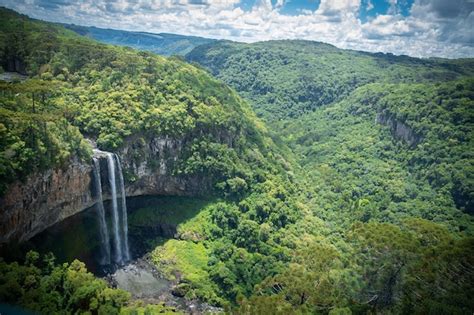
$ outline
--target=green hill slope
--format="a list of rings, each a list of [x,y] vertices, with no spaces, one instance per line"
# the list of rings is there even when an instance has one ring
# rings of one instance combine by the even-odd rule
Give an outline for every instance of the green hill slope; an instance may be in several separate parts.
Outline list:
[[[342,51],[327,45],[297,41],[245,44],[221,43],[199,47],[189,55],[210,69],[217,76],[238,90],[271,126],[271,132],[284,140],[294,151],[288,154],[284,144],[277,146],[250,107],[235,91],[200,68],[174,58],[165,58],[127,48],[104,45],[53,24],[33,20],[5,9],[0,10],[0,61],[3,69],[29,75],[25,81],[2,82],[0,92],[0,182],[4,191],[10,183],[55,166],[67,167],[71,159],[90,160],[91,151],[85,137],[94,139],[100,148],[116,152],[131,138],[145,143],[156,135],[182,141],[184,149],[172,174],[183,177],[198,174],[210,181],[209,199],[199,212],[178,225],[176,238],[162,243],[149,239],[156,247],[149,256],[163,276],[175,282],[174,293],[190,300],[198,299],[237,314],[466,313],[472,312],[473,254],[471,207],[472,79],[472,61],[434,61]],[[23,263],[0,263],[0,301],[45,313],[126,313],[171,311],[160,306],[146,306],[89,275],[79,261],[57,266],[49,255],[42,260],[31,252]],[[154,222],[152,204],[144,215],[134,219]],[[294,152],[300,166],[288,160]]]
[[[2,110],[3,152],[8,152],[9,156],[4,158],[2,183],[20,176],[64,162],[74,154],[83,157],[89,155],[81,134],[95,140],[100,149],[115,150],[123,145],[123,140],[132,135],[158,135],[192,140],[195,151],[187,152],[192,159],[182,165],[182,172],[200,172],[217,173],[208,168],[219,167],[219,176],[227,172],[226,168],[235,166],[244,155],[244,151],[264,150],[273,144],[265,135],[265,129],[257,120],[247,104],[225,85],[213,79],[205,72],[176,59],[167,59],[148,53],[139,53],[131,49],[107,46],[77,35],[56,25],[30,20],[6,10],[2,10],[1,35],[3,46],[0,54],[3,66],[8,70],[9,65],[20,65],[19,70],[29,75],[30,79],[16,83],[3,83]],[[225,159],[226,163],[211,159],[215,153],[217,159]],[[207,161],[202,160],[205,151],[207,155]]]
[[[296,203],[289,165],[269,137],[264,126],[255,116],[248,105],[230,88],[209,76],[206,72],[177,59],[167,59],[148,53],[125,48],[104,45],[83,37],[54,24],[39,22],[5,9],[0,9],[0,61],[5,70],[21,71],[29,76],[25,81],[1,83],[0,106],[0,181],[3,194],[12,181],[23,179],[53,167],[67,167],[72,159],[90,160],[92,150],[84,137],[96,140],[98,147],[112,152],[120,149],[129,137],[146,142],[157,136],[182,141],[184,149],[177,158],[176,168],[169,171],[178,176],[198,176],[210,180],[212,184],[207,196],[222,199],[188,225],[190,238],[182,238],[185,250],[192,250],[195,242],[199,248],[206,248],[205,257],[215,265],[236,265],[247,269],[256,268],[251,278],[239,278],[237,269],[228,272],[234,279],[232,290],[224,291],[219,288],[217,278],[212,278],[207,264],[197,266],[205,278],[186,277],[186,289],[190,298],[198,298],[223,306],[243,292],[249,295],[256,283],[280,270],[289,257],[287,246],[280,241],[267,243],[268,238],[281,238],[280,234],[300,217],[300,210]],[[9,303],[19,303],[25,307],[38,311],[45,310],[44,300],[29,301],[26,296],[37,295],[44,292],[37,277],[34,285],[25,287],[23,277],[15,277],[16,265],[2,266],[0,300]],[[95,312],[100,305],[92,292],[77,302],[67,300],[69,295],[64,296],[69,312],[82,311]],[[62,303],[49,306],[47,313],[62,310]],[[222,246],[238,255],[221,255]],[[247,255],[249,263],[239,264],[240,255]],[[10,296],[9,291],[19,287],[25,290]],[[51,290],[53,296],[59,295],[57,291]],[[204,232],[195,232],[196,227]],[[265,236],[260,237],[260,228]]]
[[[426,265],[429,258],[420,253],[432,246],[413,235],[434,235],[433,227],[448,229],[458,235],[472,235],[474,229],[472,197],[474,178],[473,124],[474,106],[474,60],[417,59],[409,57],[341,50],[326,44],[293,40],[244,44],[225,42],[204,45],[196,48],[186,56],[187,60],[199,64],[237,90],[269,125],[271,131],[282,138],[292,150],[302,168],[298,176],[305,179],[300,182],[309,211],[324,222],[330,229],[316,228],[319,232],[308,233],[314,235],[323,234],[335,247],[316,246],[312,241],[302,241],[309,250],[299,252],[287,271],[262,283],[259,293],[244,302],[243,307],[262,312],[269,310],[287,312],[296,308],[304,313],[324,309],[324,305],[348,305],[352,312],[362,312],[364,305],[397,313],[437,312],[464,313],[472,303],[454,298],[454,281],[436,275],[428,281],[430,272],[449,262],[446,249],[436,248],[439,261],[423,270],[416,264]],[[457,275],[465,279],[472,277],[472,268],[459,267]],[[317,291],[305,285],[313,279],[325,289]],[[442,288],[427,289],[435,278],[443,282]],[[465,243],[457,250],[464,255],[470,255],[469,245]],[[463,265],[472,259],[459,257],[454,260]],[[347,308],[333,311],[350,313]],[[361,301],[351,306],[350,299]],[[413,295],[401,293],[412,289]],[[358,283],[357,275],[365,279]],[[407,250],[414,254],[409,259]],[[455,299],[459,306],[452,306]]]
[[[258,115],[269,121],[293,118],[312,111],[322,105],[328,104],[346,97],[353,90],[368,83],[395,82],[431,82],[449,80],[474,73],[474,60],[427,60],[407,57],[342,50],[330,45],[316,42],[293,40],[286,41],[273,41],[248,44],[229,42],[216,42],[197,47],[186,56],[187,60],[198,63],[206,68],[214,75],[236,89],[240,94],[251,102]]]
[[[359,88],[342,101],[322,107],[313,113],[287,124],[282,133],[297,154],[311,178],[311,189],[317,211],[322,211],[333,220],[370,220],[398,222],[404,217],[413,216],[446,223],[456,230],[472,229],[474,179],[473,124],[473,78],[444,83],[402,84],[372,84]]]
[[[302,41],[271,41],[252,44],[223,42],[199,46],[187,55],[187,59],[198,63],[239,91],[276,133],[283,136],[299,158],[301,165],[310,173],[316,173],[309,182],[318,184],[312,189],[319,208],[348,209],[360,199],[372,200],[372,211],[386,219],[405,213],[433,219],[433,212],[438,212],[437,221],[442,217],[457,226],[459,222],[454,219],[463,212],[472,214],[473,166],[472,135],[474,59],[457,60],[425,59],[342,50],[326,44]],[[329,182],[338,187],[327,188]],[[316,186],[324,190],[318,192]]]

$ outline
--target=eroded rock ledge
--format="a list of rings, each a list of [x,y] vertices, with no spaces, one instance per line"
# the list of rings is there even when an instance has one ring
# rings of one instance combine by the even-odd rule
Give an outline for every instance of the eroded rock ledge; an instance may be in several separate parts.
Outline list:
[[[389,113],[384,111],[377,113],[376,118],[376,123],[378,123],[389,127],[393,136],[398,139],[400,139],[407,143],[411,147],[415,146],[422,141],[422,137],[416,134],[409,126],[402,122],[397,120]]]

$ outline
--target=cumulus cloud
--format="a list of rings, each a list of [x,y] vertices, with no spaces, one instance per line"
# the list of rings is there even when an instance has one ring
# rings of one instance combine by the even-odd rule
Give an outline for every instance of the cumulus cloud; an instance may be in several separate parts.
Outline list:
[[[296,38],[326,42],[344,48],[371,51],[379,51],[423,57],[435,56],[446,57],[474,57],[474,2],[469,0],[415,0],[407,16],[400,12],[400,2],[405,3],[405,0],[386,0],[389,6],[388,12],[368,18],[363,24],[359,16],[362,4],[360,0],[321,0],[319,6],[315,2],[313,10],[305,8],[292,15],[284,14],[285,0],[257,0],[251,8],[245,10],[240,0],[83,0],[79,2],[71,0],[2,0],[3,5],[37,18],[54,21],[138,31],[159,32],[167,32],[250,42],[275,39],[292,39]],[[365,11],[374,10],[373,1],[367,1]]]
[[[359,8],[360,4],[360,0],[322,0],[317,11],[317,14],[326,15],[338,15],[344,13],[356,13]]]

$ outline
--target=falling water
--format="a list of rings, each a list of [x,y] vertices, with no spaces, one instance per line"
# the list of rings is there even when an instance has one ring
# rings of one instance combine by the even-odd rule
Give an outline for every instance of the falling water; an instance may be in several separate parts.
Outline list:
[[[97,200],[97,208],[100,225],[101,249],[102,255],[101,264],[111,264],[111,251],[114,256],[113,262],[117,264],[122,264],[130,260],[128,240],[128,225],[126,199],[123,175],[119,157],[115,154],[94,149],[94,153],[101,157],[105,156],[107,159],[108,173],[108,177],[110,188],[112,225],[113,251],[111,249],[106,218],[106,213],[104,208],[101,183],[100,168],[100,164],[98,158],[93,158],[94,163],[95,193]],[[118,181],[118,190],[117,187],[117,179]]]
[[[115,155],[117,162],[117,166],[119,177],[120,190],[121,198],[122,223],[123,246],[123,253],[125,261],[130,261],[130,256],[128,244],[128,221],[127,214],[126,199],[124,183],[123,175],[120,160],[118,156],[119,155]]]
[[[111,192],[112,209],[113,227],[113,233],[115,252],[115,263],[122,263],[122,250],[121,239],[119,231],[119,217],[117,199],[117,195],[115,173],[115,164],[114,155],[111,153],[107,153],[108,170],[109,176],[109,180]]]
[[[97,200],[96,208],[98,213],[100,227],[101,249],[102,254],[101,263],[102,265],[106,265],[110,264],[110,246],[108,230],[107,225],[105,218],[105,210],[103,204],[103,200],[101,183],[100,170],[100,164],[98,159],[94,158],[93,160],[94,164],[95,193]]]

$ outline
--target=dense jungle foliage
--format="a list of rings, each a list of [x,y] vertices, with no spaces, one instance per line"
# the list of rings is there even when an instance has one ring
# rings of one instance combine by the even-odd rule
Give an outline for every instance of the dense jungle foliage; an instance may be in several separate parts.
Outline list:
[[[383,83],[440,82],[457,78],[461,76],[472,76],[474,71],[474,63],[473,59],[449,60],[421,59],[380,53],[374,54],[356,51],[342,50],[328,44],[298,40],[258,42],[253,44],[247,44],[222,41],[199,46],[185,56],[188,61],[197,63],[206,68],[215,76],[237,90],[239,94],[250,101],[257,114],[269,122],[296,118],[321,106],[341,100],[358,87],[371,83]]]
[[[85,137],[96,141],[99,148],[112,151],[121,147],[129,136],[136,136],[145,141],[156,136],[181,139],[186,145],[172,172],[177,176],[200,175],[214,183],[209,192],[227,198],[217,214],[224,223],[221,230],[217,224],[213,225],[214,241],[229,240],[228,250],[238,249],[253,258],[253,264],[261,265],[259,276],[248,283],[243,279],[237,279],[247,292],[261,279],[274,274],[290,256],[267,244],[263,253],[254,253],[260,242],[257,231],[262,224],[266,235],[277,234],[301,216],[295,200],[291,168],[266,133],[265,127],[258,121],[248,105],[240,99],[234,91],[212,78],[204,71],[176,59],[166,59],[152,54],[119,47],[107,46],[79,36],[56,25],[32,20],[2,8],[1,12],[1,60],[6,70],[17,70],[29,76],[25,81],[2,83],[1,105],[2,117],[1,175],[2,193],[8,189],[8,184],[15,180],[23,180],[30,175],[52,167],[66,167],[72,159],[82,159],[86,161],[91,158],[91,148]],[[221,305],[228,303],[227,296],[217,289],[208,294],[193,287],[204,298]],[[234,228],[226,226],[226,212],[242,221],[238,228],[231,223]],[[239,256],[224,257],[228,263],[235,264]],[[246,232],[251,229],[257,238],[246,238]],[[234,296],[241,289],[236,285],[235,291],[228,296]]]
[[[405,84],[371,84],[358,89],[343,101],[321,108],[313,113],[285,125],[284,137],[301,159],[301,163],[309,176],[315,208],[337,221],[358,219],[368,221],[373,218],[379,221],[397,222],[404,217],[420,217],[446,224],[454,231],[463,231],[472,236],[472,226],[474,179],[473,171],[474,161],[473,113],[474,79],[466,79],[443,83]],[[357,209],[356,217],[339,214],[349,209]],[[395,127],[390,123],[397,122]],[[383,123],[378,125],[375,120]]]
[[[339,221],[353,221],[354,217],[341,215],[340,211],[358,208],[365,222],[374,217],[383,221],[397,222],[403,216],[417,216],[448,224],[456,231],[469,230],[468,234],[473,235],[471,215],[474,210],[472,202],[474,196],[473,145],[474,64],[472,60],[425,60],[407,57],[339,50],[327,44],[301,41],[276,41],[250,44],[223,42],[201,46],[192,51],[186,58],[203,65],[246,97],[271,127],[292,149],[309,180],[306,190],[318,211]],[[271,90],[265,91],[264,86],[272,86]]]
[[[407,57],[340,50],[327,44],[301,41],[275,41],[250,44],[222,42],[200,46],[187,55],[187,59],[199,63],[244,95],[278,135],[283,137],[309,173],[318,173],[311,180],[320,189],[331,181],[338,187],[328,188],[328,193],[314,192],[321,199],[330,198],[328,205],[318,204],[324,209],[346,208],[349,200],[368,197],[384,200],[384,204],[373,205],[378,215],[393,215],[390,211],[384,213],[379,210],[388,208],[390,203],[396,204],[395,215],[408,212],[432,219],[436,216],[423,211],[438,212],[443,217],[457,208],[467,213],[473,212],[472,198],[474,180],[472,176],[473,114],[473,79],[474,64],[472,60],[425,60]],[[400,202],[419,202],[400,208]],[[339,201],[346,204],[335,206]],[[331,190],[336,193],[331,197]]]
[[[145,139],[155,136],[183,139],[188,145],[174,172],[186,175],[201,173],[229,182],[219,182],[222,189],[246,189],[247,181],[259,180],[253,170],[256,163],[267,171],[274,166],[267,164],[264,158],[277,159],[278,154],[273,158],[271,139],[265,137],[265,128],[255,117],[248,105],[239,98],[236,93],[204,72],[176,59],[166,59],[149,53],[105,45],[81,37],[58,26],[17,16],[6,10],[2,10],[2,62],[7,68],[10,63],[24,65],[24,71],[30,76],[25,82],[2,83],[2,114],[1,181],[3,185],[39,170],[62,165],[72,157],[90,158],[90,149],[83,137],[95,140],[99,148],[106,150],[117,150],[131,134]]]
[[[347,249],[355,250],[347,231],[359,226],[400,232],[400,236],[411,238],[406,222],[422,218],[439,224],[451,237],[472,240],[473,231],[474,151],[474,101],[473,60],[418,59],[409,57],[341,50],[326,44],[303,41],[272,41],[250,44],[222,42],[199,46],[186,56],[187,60],[197,63],[234,88],[248,100],[259,116],[268,123],[271,132],[289,146],[302,170],[298,170],[296,177],[300,178],[299,187],[304,194],[306,208],[330,228],[328,237],[336,248],[334,255],[343,259],[355,258],[355,253],[348,254]],[[389,309],[397,313],[463,313],[462,307],[441,311],[441,306],[450,303],[420,298],[419,302],[402,298],[403,290],[410,290],[399,273],[385,282],[387,292],[372,293],[373,301],[367,292],[377,292],[375,288],[365,291],[354,283],[353,290],[366,293],[367,305]],[[243,305],[249,309],[261,312],[274,305],[274,312],[285,313],[295,309],[295,303],[289,303],[288,290],[277,276],[271,286],[258,288],[269,297],[254,296]],[[328,300],[322,294],[312,302],[304,288],[299,290],[303,313],[321,311],[329,304],[347,306],[355,313],[359,308],[331,291],[342,284],[333,283],[327,288]],[[340,268],[334,259],[328,261],[327,273]],[[351,289],[345,288],[341,292],[352,301],[361,301],[349,293]],[[469,262],[462,273],[472,278],[473,271]],[[403,262],[399,272],[410,272],[408,266]],[[466,252],[472,249],[468,243],[462,243]],[[319,273],[314,281],[323,281],[324,277]],[[288,275],[286,286],[292,286]],[[405,247],[405,255],[412,251]],[[472,305],[466,301],[458,305]],[[443,291],[439,287],[432,292]],[[371,280],[365,279],[366,286]]]
[[[211,180],[210,201],[199,205],[197,213],[185,214],[175,239],[156,243],[150,257],[165,277],[178,282],[175,290],[188,299],[201,299],[235,314],[361,314],[369,313],[470,314],[473,308],[474,268],[472,206],[473,178],[473,60],[425,60],[340,50],[330,45],[299,41],[264,42],[250,45],[225,42],[199,46],[187,56],[236,90],[270,126],[270,132],[237,93],[201,69],[176,58],[164,58],[145,52],[104,45],[73,33],[57,25],[32,20],[3,8],[0,12],[0,55],[3,69],[28,74],[26,81],[2,83],[0,99],[0,181],[3,194],[11,182],[52,167],[65,167],[73,159],[90,160],[91,149],[85,138],[94,139],[99,147],[111,151],[119,149],[133,135],[146,141],[156,135],[185,140],[187,148],[173,170],[178,177],[199,174]],[[138,305],[124,292],[112,289],[86,272],[79,261],[64,265],[40,263],[34,252],[29,254],[24,264],[0,262],[0,301],[43,312],[62,310],[68,312],[115,313],[132,311]],[[153,224],[153,216],[133,218]],[[149,306],[149,314],[164,306]]]
[[[27,254],[23,263],[6,263],[0,260],[0,301],[15,304],[19,304],[26,309],[45,314],[122,314],[171,313],[176,314],[175,310],[160,304],[143,306],[140,301],[130,302],[130,293],[119,289],[111,289],[104,280],[98,279],[92,274],[88,272],[84,264],[76,259],[72,263],[57,264],[53,255],[46,255],[42,257],[36,252],[30,250]]]

